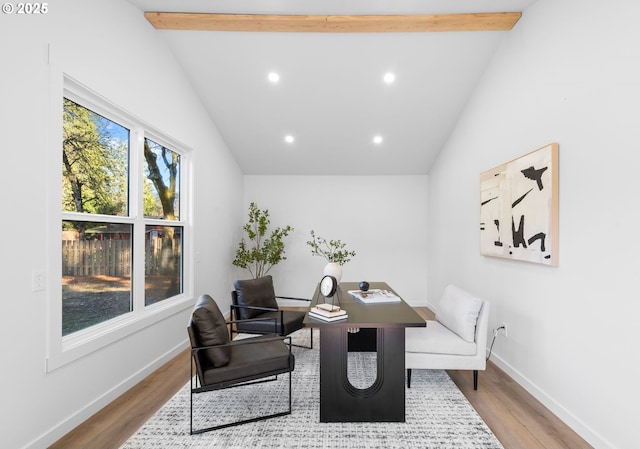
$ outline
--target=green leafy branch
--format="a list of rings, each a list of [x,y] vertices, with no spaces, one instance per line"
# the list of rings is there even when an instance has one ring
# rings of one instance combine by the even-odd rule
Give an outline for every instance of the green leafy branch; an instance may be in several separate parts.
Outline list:
[[[331,240],[327,241],[326,239],[316,235],[313,229],[311,233],[312,240],[306,242],[311,248],[311,252],[313,256],[322,256],[329,262],[337,263],[341,266],[348,262],[356,255],[355,251],[345,249],[346,244],[339,240]]]
[[[243,269],[247,269],[254,278],[258,278],[266,275],[273,266],[286,259],[285,255],[285,246],[283,240],[288,234],[294,230],[290,225],[283,228],[278,227],[272,231],[269,237],[265,238],[270,222],[269,211],[266,209],[262,212],[253,201],[249,206],[249,219],[243,228],[248,238],[248,243],[243,236],[238,246],[233,264]]]

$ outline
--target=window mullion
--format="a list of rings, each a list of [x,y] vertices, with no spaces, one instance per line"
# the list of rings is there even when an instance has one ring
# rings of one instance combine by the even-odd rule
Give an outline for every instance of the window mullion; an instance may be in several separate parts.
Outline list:
[[[134,221],[133,260],[132,286],[133,304],[134,314],[142,313],[144,309],[145,255],[145,228],[143,208],[144,152],[144,130],[136,126],[132,132],[131,145],[132,151],[130,171],[131,175],[129,182],[130,195],[129,214]]]

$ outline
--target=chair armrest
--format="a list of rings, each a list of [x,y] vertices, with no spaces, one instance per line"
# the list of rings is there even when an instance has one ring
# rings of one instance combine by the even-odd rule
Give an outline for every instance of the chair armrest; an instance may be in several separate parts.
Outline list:
[[[260,322],[269,321],[273,321],[277,326],[277,318],[275,317],[272,317],[268,318],[254,318],[235,320],[229,320],[225,322],[229,325],[236,323],[239,323],[256,321],[262,321]]]
[[[238,323],[257,321],[262,321],[260,322],[269,321],[273,321],[274,325],[274,334],[279,334],[278,329],[278,322],[276,317],[269,318],[254,318],[235,320],[227,320],[227,324],[229,329],[229,336],[232,340],[233,330],[233,324]],[[280,312],[280,317],[281,323],[283,318],[283,311],[281,310],[266,308],[267,311],[273,311]],[[233,308],[235,307],[242,308],[244,307],[249,308],[255,308],[250,306],[237,306],[231,305],[231,318],[233,315]],[[259,309],[266,309],[264,308],[256,308]]]
[[[310,302],[311,300],[312,299],[302,298],[292,297],[280,296],[276,296],[277,299],[282,299],[293,300]]]

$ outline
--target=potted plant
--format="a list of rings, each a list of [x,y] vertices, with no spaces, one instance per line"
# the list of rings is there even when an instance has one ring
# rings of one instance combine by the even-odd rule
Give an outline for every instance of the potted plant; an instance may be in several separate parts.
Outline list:
[[[268,226],[270,222],[268,209],[260,210],[255,202],[251,202],[249,206],[249,219],[243,228],[248,238],[248,243],[243,236],[238,246],[233,264],[234,265],[247,270],[255,279],[266,275],[273,266],[286,259],[285,255],[285,246],[283,240],[294,229],[288,225],[283,228],[278,227],[273,230],[270,235],[266,238]]]
[[[313,256],[323,256],[328,262],[324,269],[324,274],[334,276],[339,282],[342,275],[342,266],[349,261],[356,255],[355,251],[345,249],[346,244],[339,240],[328,240],[315,234],[314,230],[311,230],[311,240],[306,242],[311,248],[311,252]]]

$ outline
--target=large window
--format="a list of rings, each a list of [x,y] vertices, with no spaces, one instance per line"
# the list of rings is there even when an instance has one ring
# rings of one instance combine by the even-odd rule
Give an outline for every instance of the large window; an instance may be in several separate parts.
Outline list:
[[[156,131],[124,114],[113,113],[113,109],[65,91],[63,106],[61,213],[62,257],[61,301],[62,316],[60,333],[63,337],[89,331],[96,326],[108,327],[114,319],[136,315],[179,296],[184,292],[184,240],[186,227],[183,218],[181,180],[185,152]]]

